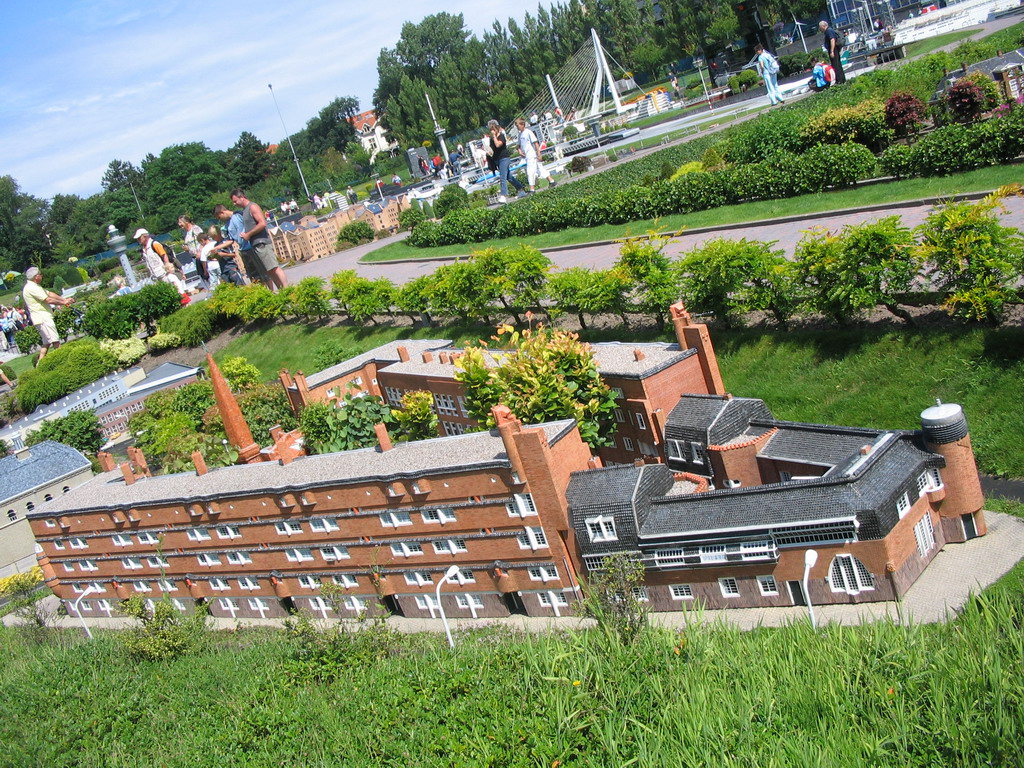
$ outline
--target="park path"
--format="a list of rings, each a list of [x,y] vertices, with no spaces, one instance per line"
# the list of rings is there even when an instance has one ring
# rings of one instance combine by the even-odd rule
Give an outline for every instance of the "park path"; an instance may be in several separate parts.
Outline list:
[[[674,257],[717,237],[774,241],[788,256],[792,256],[796,245],[806,230],[817,227],[836,232],[847,224],[856,224],[890,215],[900,215],[906,225],[913,227],[923,222],[934,205],[930,202],[911,202],[861,209],[854,209],[693,230],[677,236],[665,249],[666,256]],[[360,262],[361,258],[376,249],[406,237],[404,233],[384,240],[350,249],[325,258],[291,267],[287,271],[290,281],[294,282],[305,277],[318,276],[327,279],[338,271],[353,269],[361,276],[371,279],[385,277],[397,284],[402,284],[422,275],[431,273],[441,264],[452,261],[453,257],[393,262]],[[585,267],[595,269],[607,269],[618,259],[620,244],[605,241],[544,250],[557,268]],[[1005,200],[1006,210],[1002,217],[1004,224],[1024,229],[1024,196]],[[468,254],[474,246],[467,246]]]

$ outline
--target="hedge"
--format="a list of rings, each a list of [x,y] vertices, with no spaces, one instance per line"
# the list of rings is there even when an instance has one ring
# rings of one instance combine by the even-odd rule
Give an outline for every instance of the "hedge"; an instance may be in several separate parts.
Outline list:
[[[116,370],[117,366],[115,359],[110,353],[103,351],[97,343],[89,340],[79,340],[67,344],[50,352],[38,363],[37,368],[22,373],[16,393],[20,410],[30,414],[38,405],[50,403]]]

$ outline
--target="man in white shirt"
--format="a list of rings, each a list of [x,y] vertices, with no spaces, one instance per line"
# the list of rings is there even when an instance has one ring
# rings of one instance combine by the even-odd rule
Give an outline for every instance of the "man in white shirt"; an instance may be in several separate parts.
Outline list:
[[[528,181],[531,193],[535,191],[536,179],[541,175],[545,176],[550,186],[555,186],[556,182],[543,166],[540,160],[540,142],[532,129],[527,127],[525,119],[519,118],[515,121],[519,133],[518,140],[520,152],[526,160]]]
[[[73,303],[73,298],[64,298],[41,287],[42,275],[38,268],[30,267],[26,272],[26,281],[22,294],[25,306],[29,313],[33,325],[39,331],[41,338],[41,347],[36,365],[41,361],[51,347],[56,349],[60,344],[60,338],[55,326],[53,315],[48,305],[59,306],[67,306]]]

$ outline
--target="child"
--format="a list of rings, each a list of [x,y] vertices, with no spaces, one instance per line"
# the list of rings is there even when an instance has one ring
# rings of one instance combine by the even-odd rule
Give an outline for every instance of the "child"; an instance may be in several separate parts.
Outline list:
[[[209,290],[212,292],[220,282],[221,274],[221,267],[219,262],[213,252],[216,247],[216,242],[207,231],[199,234],[197,239],[199,247],[198,259],[204,265],[208,280]]]
[[[176,288],[181,296],[181,304],[184,305],[190,303],[191,299],[185,283],[176,273],[176,268],[174,264],[165,264],[165,274],[162,279]]]
[[[235,243],[227,237],[226,230],[213,225],[207,231],[213,246],[210,251],[210,255],[214,257],[219,266],[222,278],[240,287],[244,287],[245,280],[239,269],[235,256]]]

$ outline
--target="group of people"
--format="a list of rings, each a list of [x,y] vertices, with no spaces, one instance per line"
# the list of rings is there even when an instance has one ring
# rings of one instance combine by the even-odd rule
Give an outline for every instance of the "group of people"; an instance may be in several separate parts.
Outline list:
[[[521,117],[516,120],[520,155],[526,160],[527,175],[529,186],[529,191],[511,171],[512,158],[508,149],[508,137],[503,127],[494,119],[488,121],[488,134],[483,137],[483,149],[488,169],[498,174],[499,182],[499,203],[507,202],[509,184],[516,188],[517,196],[535,192],[537,179],[542,176],[546,178],[550,186],[555,186],[556,182],[541,162],[542,147],[538,137],[532,128],[527,127],[525,119]]]
[[[811,89],[819,92],[838,83],[844,83],[846,80],[842,65],[841,54],[844,44],[842,36],[831,27],[827,21],[820,21],[819,27],[824,36],[824,47],[827,57],[820,54],[814,58],[811,78],[808,84]],[[777,80],[780,69],[779,63],[775,56],[758,44],[755,48],[755,62],[758,74],[764,82],[771,106],[784,103]]]

